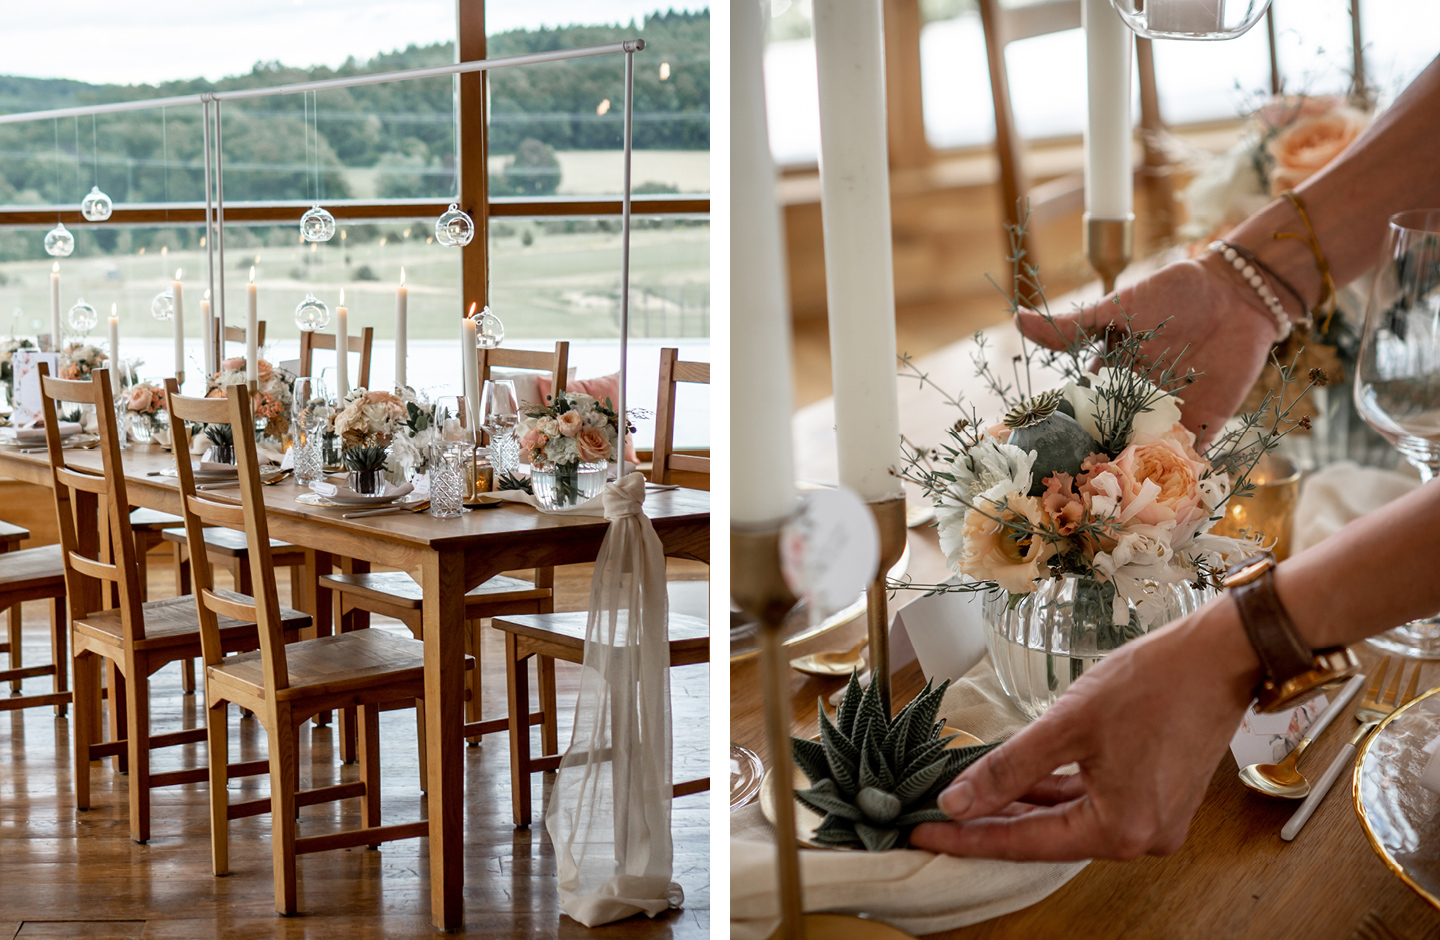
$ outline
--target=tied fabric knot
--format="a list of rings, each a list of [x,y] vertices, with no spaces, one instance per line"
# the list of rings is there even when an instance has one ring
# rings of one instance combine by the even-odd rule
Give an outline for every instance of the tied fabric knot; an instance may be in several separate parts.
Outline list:
[[[605,518],[613,523],[625,518],[643,515],[643,505],[645,497],[645,478],[640,472],[633,472],[619,480],[605,485],[602,495],[602,505]]]

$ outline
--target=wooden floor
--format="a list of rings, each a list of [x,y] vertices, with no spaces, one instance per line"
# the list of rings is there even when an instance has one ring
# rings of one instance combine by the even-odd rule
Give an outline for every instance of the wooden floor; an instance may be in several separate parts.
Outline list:
[[[346,939],[430,937],[426,839],[388,843],[377,850],[358,849],[306,855],[300,860],[300,916],[284,919],[273,912],[270,827],[268,815],[231,821],[231,875],[216,879],[210,869],[208,816],[205,784],[154,790],[153,838],[147,846],[134,844],[128,834],[126,776],[115,774],[108,760],[91,764],[94,809],[77,814],[72,800],[71,720],[54,716],[50,708],[0,712],[0,938],[175,938],[341,937]],[[643,916],[591,931],[558,913],[553,849],[539,819],[538,799],[548,798],[554,773],[537,790],[537,825],[518,831],[511,822],[508,746],[502,734],[466,750],[465,929],[459,936],[696,938],[709,936],[709,814],[707,793],[674,801],[674,879],[685,889],[685,906],[648,921]],[[386,712],[381,718],[385,824],[415,821],[425,816],[419,787],[413,711]],[[708,669],[703,665],[672,671],[677,780],[706,774],[708,748]],[[150,680],[155,732],[204,726],[201,697],[182,694],[176,664]],[[334,727],[306,725],[301,732],[302,785],[356,780],[356,768],[337,762]],[[487,628],[482,656],[485,717],[503,715],[505,696],[502,639]],[[303,836],[359,825],[359,800],[302,808]],[[263,729],[255,719],[231,718],[231,760],[263,759],[267,755]],[[25,657],[28,666],[49,660],[47,616],[42,602],[25,605]],[[584,609],[591,574],[585,565],[560,571],[558,605],[562,609]],[[156,751],[155,771],[203,765],[203,744]],[[579,668],[558,664],[561,745],[570,735],[567,701],[574,701]],[[150,575],[152,598],[170,594],[170,568],[158,560]],[[231,782],[233,788],[261,797],[268,790],[268,778]],[[696,565],[672,565],[672,578],[703,578],[705,569]],[[48,679],[26,679],[26,690],[49,691]],[[377,618],[379,629],[405,629]]]

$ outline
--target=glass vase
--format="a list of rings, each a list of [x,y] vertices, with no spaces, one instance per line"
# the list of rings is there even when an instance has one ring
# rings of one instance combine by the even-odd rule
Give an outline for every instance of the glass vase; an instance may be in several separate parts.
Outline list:
[[[532,467],[531,480],[533,494],[544,508],[554,510],[575,506],[599,494],[604,487],[608,462],[602,460],[595,462],[577,462],[565,464],[536,465]]]
[[[129,417],[130,438],[140,444],[148,444],[152,438],[152,425],[150,416],[139,414],[131,413]]]
[[[1198,589],[1190,583],[1167,584],[1153,583],[1149,586],[1160,606],[1154,615],[1143,621],[1133,604],[1126,603],[1127,620],[1118,623],[1114,613],[1114,585],[1079,575],[1066,575],[1040,582],[1036,590],[1012,604],[1006,591],[988,592],[982,603],[986,645],[1003,689],[1019,709],[1031,720],[1043,714],[1070,685],[1111,651],[1149,631],[1195,611],[1213,595],[1213,588]]]
[[[350,489],[360,496],[378,496],[383,494],[386,483],[384,467],[349,471],[348,478]]]

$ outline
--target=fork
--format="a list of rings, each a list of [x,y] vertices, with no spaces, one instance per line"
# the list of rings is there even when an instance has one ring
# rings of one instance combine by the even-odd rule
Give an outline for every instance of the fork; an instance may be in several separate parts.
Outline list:
[[[1360,727],[1327,768],[1306,799],[1282,829],[1281,836],[1285,841],[1292,841],[1309,818],[1335,781],[1354,756],[1360,743],[1389,715],[1401,706],[1413,700],[1417,695],[1421,663],[1416,662],[1403,698],[1400,691],[1405,664],[1403,658],[1397,665],[1392,682],[1382,695],[1381,690],[1391,661],[1389,656],[1383,658],[1378,666],[1373,680],[1355,713]]]

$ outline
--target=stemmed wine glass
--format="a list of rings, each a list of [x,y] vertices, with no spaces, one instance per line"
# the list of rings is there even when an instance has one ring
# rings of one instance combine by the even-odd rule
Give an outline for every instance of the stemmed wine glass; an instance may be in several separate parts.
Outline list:
[[[1421,209],[1398,213],[1390,218],[1384,251],[1367,307],[1354,395],[1360,415],[1418,469],[1426,484],[1440,474],[1440,209]],[[1439,615],[1410,622],[1369,640],[1386,651],[1421,658],[1440,659],[1440,619]]]
[[[486,380],[482,391],[480,412],[482,425],[490,435],[492,463],[496,474],[513,473],[518,465],[519,443],[514,434],[519,420],[519,406],[514,382],[510,380]]]
[[[305,485],[323,479],[323,435],[331,410],[325,385],[319,378],[307,376],[296,377],[292,391],[292,442],[295,480]]]

